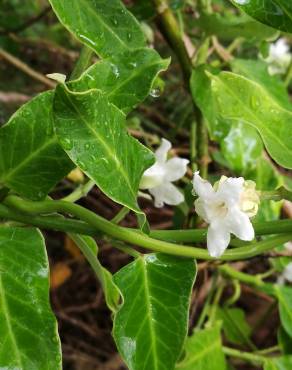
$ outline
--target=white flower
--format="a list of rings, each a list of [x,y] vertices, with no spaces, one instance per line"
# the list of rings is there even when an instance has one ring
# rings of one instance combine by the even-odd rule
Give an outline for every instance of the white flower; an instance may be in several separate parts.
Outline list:
[[[285,249],[289,252],[292,252],[292,241],[290,241],[284,244]]]
[[[291,283],[292,283],[292,262],[290,262],[284,269],[281,275],[278,277],[277,282],[279,284],[284,284],[285,280]]]
[[[183,177],[187,170],[188,160],[175,157],[167,160],[167,156],[168,152],[171,148],[171,144],[167,139],[162,139],[162,142],[160,146],[154,154],[156,159],[156,163],[145,171],[142,177],[140,185],[140,189],[148,189],[150,193],[154,198],[154,203],[156,207],[162,207],[164,204],[173,205],[181,204],[184,200],[184,195],[171,183]]]
[[[291,61],[291,53],[289,52],[290,48],[285,39],[281,37],[278,41],[273,44],[270,45],[269,54],[269,55],[265,60],[269,65],[268,70],[270,74],[270,75],[281,74],[285,73]]]
[[[254,238],[254,230],[249,218],[255,215],[258,209],[259,197],[255,189],[255,184],[251,181],[244,181],[243,177],[237,178],[229,178],[222,176],[219,182],[212,187],[210,183],[200,177],[198,172],[195,172],[193,180],[194,191],[199,197],[195,202],[195,210],[209,225],[207,236],[207,245],[209,253],[212,257],[220,257],[224,252],[230,241],[230,234],[233,234],[242,240],[249,241]]]

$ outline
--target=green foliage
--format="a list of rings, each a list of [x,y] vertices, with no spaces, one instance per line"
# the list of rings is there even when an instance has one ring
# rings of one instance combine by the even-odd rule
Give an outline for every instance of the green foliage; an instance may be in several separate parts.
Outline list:
[[[93,179],[102,191],[115,201],[141,214],[136,200],[139,185],[142,174],[153,162],[152,153],[137,141],[128,135],[125,125],[125,116],[120,110],[110,103],[106,97],[99,91],[94,89],[83,93],[74,93],[61,85],[56,88],[54,103],[54,117],[57,135],[63,148],[74,163]]]
[[[120,297],[120,293],[118,288],[113,281],[113,277],[111,273],[106,269],[102,266],[98,258],[98,247],[94,239],[90,237],[73,234],[70,234],[70,238],[72,238],[87,259],[89,263],[94,271],[102,286],[104,292],[105,298],[106,303],[108,307],[112,312],[116,312],[117,310]]]
[[[221,321],[222,321],[223,325],[222,326],[226,337],[229,342],[237,344],[245,344],[245,345],[250,343],[249,336],[251,332],[251,329],[249,325],[246,321],[244,311],[238,308],[218,308],[216,311],[216,318]]]
[[[86,71],[84,73],[79,80],[72,82],[68,84],[69,89],[76,91],[86,91],[92,89],[99,89],[107,96],[110,102],[126,113],[130,111],[145,99],[149,94],[155,79],[160,72],[167,69],[170,59],[163,60],[156,51],[148,48],[143,48],[132,51],[128,51],[117,56],[113,56],[109,59],[103,59],[95,64]]]
[[[242,122],[252,126],[258,130],[269,153],[277,163],[287,168],[292,168],[292,147],[290,138],[292,134],[292,127],[290,124],[292,116],[292,112],[281,106],[256,82],[230,72],[222,72],[218,75],[208,74],[211,81],[211,87],[215,102],[217,114],[232,122],[241,120]]]
[[[259,21],[272,27],[283,31],[292,33],[292,7],[291,2],[284,0],[253,0],[247,1],[231,0],[234,4],[244,11],[249,15]]]
[[[123,303],[114,320],[113,335],[120,353],[130,370],[173,370],[182,350],[185,338],[187,334],[188,314],[190,302],[190,295],[196,274],[196,266],[194,261],[176,258],[159,254],[152,254],[142,256],[122,269],[113,277],[123,296]]]
[[[224,355],[222,349],[221,337],[220,333],[221,329],[221,324],[217,324],[213,327],[209,327],[203,330],[197,331],[194,332],[191,337],[187,338],[185,345],[185,354],[183,360],[178,363],[175,370],[226,370],[227,368]]]
[[[120,0],[111,0],[109,5],[108,0],[73,0],[69,2],[65,2],[61,0],[49,0],[52,6],[59,19],[66,28],[75,35],[78,39],[96,52],[100,57],[111,57],[132,49],[140,48],[146,46],[144,35],[137,21],[126,9]]]
[[[267,360],[266,361],[264,365],[264,370],[287,370],[291,368],[292,364],[292,356],[282,356],[284,357],[280,357]]]
[[[43,199],[59,180],[60,181],[73,167],[72,163],[59,144],[54,131],[52,116],[52,104],[53,94],[50,92],[45,92],[21,107],[11,118],[8,123],[0,129],[0,184],[7,186],[22,195],[33,200]]]
[[[279,302],[279,309],[281,322],[283,327],[290,337],[292,337],[292,289],[291,287],[275,285],[275,288],[274,286],[276,296]]]
[[[5,369],[18,369],[27,370],[52,369],[61,370],[61,351],[59,339],[57,333],[57,323],[49,304],[49,274],[48,261],[43,238],[37,230],[26,228],[0,227],[0,329],[1,333],[0,346],[0,368]]]

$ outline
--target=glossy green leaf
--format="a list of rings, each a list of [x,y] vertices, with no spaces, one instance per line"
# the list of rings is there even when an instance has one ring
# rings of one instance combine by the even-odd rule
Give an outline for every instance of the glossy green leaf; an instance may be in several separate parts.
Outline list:
[[[279,105],[266,91],[265,89],[256,82],[230,72],[222,72],[216,76],[207,72],[211,82],[211,86],[216,105],[217,114],[223,118],[232,122],[236,122],[241,121],[257,129],[260,134],[269,153],[277,163],[286,168],[292,168],[292,127],[291,123],[292,119],[292,112]]]
[[[233,3],[235,5],[252,17],[256,19],[262,23],[283,31],[292,33],[292,3],[288,0],[231,0]]]
[[[221,140],[221,147],[222,153],[229,164],[229,167],[235,172],[240,174],[246,171],[247,169],[252,168],[256,165],[256,160],[260,157],[263,150],[263,146],[262,141],[256,130],[252,127],[247,126],[242,121],[232,123],[230,130],[227,136]]]
[[[264,370],[290,370],[292,367],[292,356],[285,356],[281,357],[276,357],[271,359],[267,359],[265,362],[264,366]]]
[[[216,313],[216,318],[223,322],[222,328],[226,337],[228,341],[237,344],[243,344],[245,345],[250,343],[249,337],[251,332],[251,329],[245,318],[245,314],[244,311],[238,308],[217,308]]]
[[[0,369],[35,370],[61,370],[61,354],[60,343],[57,333],[57,324],[49,303],[49,272],[48,261],[43,237],[36,229],[24,228],[12,228],[0,227],[0,330],[1,334],[0,341]]]
[[[221,338],[220,331],[222,326],[218,324],[213,327],[198,331],[194,332],[191,337],[187,338],[184,349],[185,351],[185,356],[183,360],[176,366],[175,370],[223,370],[227,369],[224,354],[222,348]]]
[[[264,88],[268,94],[272,97],[282,106],[291,111],[292,106],[290,100],[289,95],[285,86],[283,82],[278,75],[270,75],[268,71],[268,64],[261,60],[239,59],[233,59],[231,62],[232,71],[243,76],[248,78],[256,82]]]
[[[138,213],[141,213],[136,200],[139,185],[142,174],[153,162],[153,154],[145,147],[127,133],[125,125],[125,115],[116,107],[98,90],[92,90],[82,93],[72,93],[66,87],[59,85],[56,90],[54,102],[54,112],[56,132],[62,146],[74,163],[88,175],[108,197]]]
[[[209,14],[201,13],[198,19],[192,20],[192,25],[193,23],[208,34],[206,35],[215,35],[221,39],[228,41],[232,41],[236,38],[241,37],[245,38],[249,40],[264,40],[268,38],[274,37],[278,34],[274,29],[264,25],[258,22],[247,16],[223,16],[217,13]]]
[[[275,285],[274,288],[275,294],[279,302],[279,309],[281,322],[283,327],[290,337],[292,337],[292,288],[287,286],[281,285]]]
[[[12,189],[21,195],[31,199],[36,200],[44,198],[57,182],[63,178],[74,166],[59,144],[57,139],[54,133],[52,115],[52,110],[53,92],[46,92],[39,95],[20,108],[0,130],[0,184],[4,185]]]
[[[196,273],[196,266],[194,260],[178,258],[159,254],[152,254],[142,256],[122,269],[113,277],[122,294],[124,301],[114,320],[113,334],[119,351],[130,370],[173,370],[182,350],[188,327],[188,314],[191,292]]]
[[[118,307],[119,297],[120,299],[120,293],[118,288],[113,281],[113,277],[111,273],[105,268],[101,264],[98,258],[98,247],[94,239],[88,236],[82,235],[73,234],[69,234],[70,237],[76,244],[80,249],[91,266],[100,282],[105,296],[105,300],[108,307],[112,312],[116,312]]]
[[[193,70],[191,77],[190,84],[192,95],[194,100],[199,107],[203,114],[207,122],[208,129],[211,139],[219,141],[227,135],[230,129],[230,123],[223,119],[217,114],[216,109],[216,103],[213,97],[211,87],[211,82],[206,73],[208,70],[214,74],[220,73],[219,71],[213,68],[203,65]]]
[[[72,0],[68,1],[60,0],[49,0],[52,6],[54,11],[62,24],[70,31],[83,43],[95,51],[100,57],[111,57],[131,49],[140,48],[146,46],[144,35],[138,23],[132,14],[128,11],[120,0]]]
[[[111,57],[110,60],[106,59],[99,61],[91,67],[83,74],[79,80],[72,82],[68,84],[69,89],[75,91],[86,91],[90,89],[99,89],[108,97],[109,101],[125,112],[128,112],[145,99],[150,93],[154,80],[160,72],[166,70],[171,60],[167,59],[163,60],[155,50],[144,48],[132,51],[128,51],[118,56]]]

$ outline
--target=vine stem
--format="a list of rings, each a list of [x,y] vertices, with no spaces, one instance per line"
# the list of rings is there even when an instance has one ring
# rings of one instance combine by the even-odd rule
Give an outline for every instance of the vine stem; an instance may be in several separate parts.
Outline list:
[[[84,71],[89,65],[93,54],[93,51],[86,46],[83,46],[82,48],[78,59],[70,76],[70,80],[74,80],[80,77],[81,75]]]
[[[25,200],[13,195],[11,195],[5,198],[4,203],[31,217],[28,217],[28,224],[32,223],[34,215],[46,214],[50,214],[58,212],[72,215],[78,218],[94,228],[98,231],[119,240],[154,251],[178,256],[206,260],[213,260],[206,249],[180,245],[152,238],[137,230],[125,228],[118,226],[88,210],[76,204],[63,201],[53,201],[49,200],[36,202]],[[275,246],[288,241],[292,238],[292,233],[273,237],[258,243],[235,249],[227,250],[220,259],[227,261],[237,260],[249,258],[273,249]],[[3,207],[0,207],[0,216],[3,216]],[[9,216],[9,213],[6,207],[6,216]],[[17,221],[21,218],[19,214]]]
[[[266,361],[266,357],[265,356],[252,353],[239,351],[239,350],[227,347],[223,347],[223,352],[227,355],[233,357],[239,358],[254,363],[263,363]]]
[[[167,41],[175,53],[179,61],[184,77],[186,87],[190,92],[190,79],[193,67],[191,59],[189,56],[183,40],[179,25],[173,12],[168,3],[168,0],[152,0],[159,16],[159,23],[161,31]],[[206,126],[199,108],[193,100],[194,113],[196,124],[196,132],[192,131],[194,136],[193,141],[196,140],[196,144],[197,162],[200,173],[203,178],[207,178],[209,160],[208,149],[208,134]]]

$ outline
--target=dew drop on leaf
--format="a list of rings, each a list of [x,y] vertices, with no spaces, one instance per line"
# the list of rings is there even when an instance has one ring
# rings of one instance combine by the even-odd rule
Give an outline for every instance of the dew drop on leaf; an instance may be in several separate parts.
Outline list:
[[[65,150],[71,150],[73,147],[73,143],[70,139],[66,138],[62,139],[61,138],[60,142],[62,146]]]
[[[159,88],[153,88],[152,90],[151,88],[150,95],[150,96],[154,98],[158,98],[160,96],[161,92]]]

